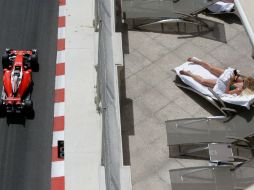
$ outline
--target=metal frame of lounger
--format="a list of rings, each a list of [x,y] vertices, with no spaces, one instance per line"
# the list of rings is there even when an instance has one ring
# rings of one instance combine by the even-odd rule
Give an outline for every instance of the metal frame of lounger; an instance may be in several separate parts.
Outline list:
[[[251,151],[252,156],[254,156],[254,151],[253,134],[254,136],[253,122],[246,121],[246,123],[241,121],[239,115],[235,120],[233,119],[229,121],[226,117],[222,116],[217,116],[215,117],[191,118],[171,120],[166,121],[167,138],[167,142],[168,146],[175,145],[194,144],[198,145],[202,145],[203,147],[196,149],[190,150],[187,154],[189,153],[206,149],[207,146],[203,146],[204,144],[215,143],[229,143],[235,146],[239,146],[247,148]],[[182,154],[186,154],[183,151]],[[242,123],[242,125],[238,126]],[[238,143],[241,142],[241,144]]]

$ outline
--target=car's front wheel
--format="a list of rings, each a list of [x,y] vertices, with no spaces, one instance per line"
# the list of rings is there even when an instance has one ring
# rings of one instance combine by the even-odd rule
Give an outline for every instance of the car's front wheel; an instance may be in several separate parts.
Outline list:
[[[8,68],[10,65],[9,55],[6,53],[5,52],[2,56],[2,65],[3,69]]]

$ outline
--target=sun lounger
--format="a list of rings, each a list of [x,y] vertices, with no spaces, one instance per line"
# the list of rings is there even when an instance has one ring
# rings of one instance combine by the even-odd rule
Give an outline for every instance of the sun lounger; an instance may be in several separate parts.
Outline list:
[[[184,168],[169,170],[170,177],[172,190],[203,190],[241,190],[245,189],[250,186],[254,184],[254,160],[249,161],[245,162],[237,167],[231,166],[204,166]]]
[[[248,109],[250,109],[250,106],[253,104],[254,100],[254,95],[238,95],[223,94],[219,96],[214,93],[212,89],[205,86],[199,83],[190,77],[188,76],[182,75],[179,73],[181,70],[185,70],[190,71],[195,74],[197,74],[205,78],[210,79],[217,79],[217,77],[209,72],[209,71],[199,65],[193,64],[191,62],[187,62],[175,68],[175,70],[178,76],[179,76],[183,83],[187,85],[186,87],[183,85],[178,85],[179,87],[183,87],[190,90],[190,89],[200,95],[204,97],[214,105],[221,109],[222,113],[223,109],[227,111],[228,111],[226,105],[222,102],[226,102],[230,104],[246,107]],[[213,99],[221,103],[218,104],[214,103]]]
[[[165,121],[167,133],[167,139],[168,145],[190,144],[197,143],[207,143],[218,142],[231,143],[238,139],[246,139],[246,138],[254,135],[254,110],[246,110],[239,113],[229,118],[222,116],[217,116],[198,118],[190,118],[171,120]],[[229,137],[236,137],[232,138]]]
[[[235,4],[238,11],[243,24],[249,37],[253,49],[252,52],[252,56],[254,59],[254,13],[253,9],[254,5],[254,1],[252,0],[234,0]]]

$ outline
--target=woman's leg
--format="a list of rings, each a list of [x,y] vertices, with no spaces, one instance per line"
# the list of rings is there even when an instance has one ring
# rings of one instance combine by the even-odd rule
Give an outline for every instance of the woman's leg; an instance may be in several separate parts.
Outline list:
[[[208,63],[193,57],[189,58],[187,60],[194,63],[199,65],[205,68],[206,69],[211,73],[218,77],[224,72],[224,69],[214,66]]]
[[[196,75],[190,72],[191,71],[186,71],[182,70],[180,72],[181,75],[185,75],[191,77],[196,81],[201,84],[205,86],[213,88],[215,85],[217,80],[209,79],[205,79],[202,77],[198,75]]]

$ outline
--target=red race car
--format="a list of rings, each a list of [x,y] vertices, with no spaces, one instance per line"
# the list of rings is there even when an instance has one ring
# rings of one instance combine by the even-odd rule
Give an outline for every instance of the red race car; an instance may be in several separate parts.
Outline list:
[[[3,86],[2,93],[0,101],[0,108],[3,112],[7,113],[30,113],[33,109],[33,103],[31,99],[31,94],[33,85],[32,76],[32,71],[38,71],[38,54],[37,50],[18,50],[6,49],[6,50],[2,57],[3,75]]]

